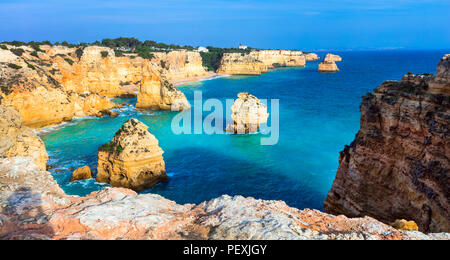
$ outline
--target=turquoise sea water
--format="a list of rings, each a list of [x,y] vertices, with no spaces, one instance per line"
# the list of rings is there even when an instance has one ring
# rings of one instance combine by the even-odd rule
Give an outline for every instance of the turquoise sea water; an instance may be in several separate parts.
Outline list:
[[[339,153],[345,145],[351,142],[359,128],[359,106],[363,95],[372,90],[385,80],[398,80],[409,71],[416,73],[433,73],[440,58],[450,51],[367,51],[363,52],[335,52],[344,58],[338,65],[341,71],[337,73],[317,73],[318,62],[308,62],[305,68],[278,68],[260,76],[233,76],[189,84],[179,87],[193,105],[194,91],[202,91],[203,99],[216,98],[223,101],[228,98],[236,98],[237,93],[247,91],[261,99],[279,99],[280,134],[278,144],[271,146],[260,146],[261,134],[241,135],[175,135],[171,130],[171,120],[178,112],[164,111],[135,111],[135,98],[118,99],[114,101],[127,104],[118,118],[92,118],[76,119],[69,123],[40,133],[50,156],[49,164],[55,168],[50,170],[61,187],[69,194],[84,195],[108,186],[91,180],[69,183],[73,168],[88,165],[96,172],[97,148],[110,140],[123,123],[133,116],[149,126],[149,131],[157,137],[163,150],[167,173],[171,179],[144,192],[160,194],[179,203],[198,203],[224,194],[250,196],[263,199],[283,200],[292,207],[323,209],[323,202],[335,176]],[[203,112],[203,118],[210,113]]]

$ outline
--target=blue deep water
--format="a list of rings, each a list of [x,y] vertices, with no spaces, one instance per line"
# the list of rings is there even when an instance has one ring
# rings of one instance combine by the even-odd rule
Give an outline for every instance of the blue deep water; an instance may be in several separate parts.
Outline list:
[[[282,200],[292,207],[323,209],[323,202],[336,174],[339,152],[352,141],[359,128],[359,106],[363,95],[372,90],[385,80],[398,80],[409,71],[415,73],[434,73],[439,60],[447,51],[404,51],[369,51],[335,52],[344,58],[338,65],[341,71],[336,73],[320,73],[316,71],[319,62],[308,62],[305,68],[278,68],[260,76],[231,76],[187,84],[179,88],[193,105],[194,91],[202,91],[203,100],[214,98],[221,100],[236,98],[237,93],[246,91],[262,99],[279,99],[279,142],[274,146],[260,146],[261,134],[236,135],[222,134],[174,134],[171,130],[172,118],[178,113],[170,111],[137,111],[133,108],[136,101],[133,97],[114,100],[126,105],[118,118],[86,118],[78,119],[40,133],[50,156],[51,173],[67,194],[84,195],[109,185],[96,183],[94,179],[69,183],[72,169],[88,164],[96,174],[97,148],[110,140],[125,121],[132,117],[137,118],[149,126],[149,131],[157,137],[163,150],[169,181],[159,184],[143,193],[156,193],[179,203],[198,203],[224,194],[250,196],[261,199]],[[203,112],[204,118],[211,112]]]

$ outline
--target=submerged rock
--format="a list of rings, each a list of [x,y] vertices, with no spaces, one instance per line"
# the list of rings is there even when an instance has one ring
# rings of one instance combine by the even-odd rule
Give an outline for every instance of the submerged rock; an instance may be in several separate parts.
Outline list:
[[[259,101],[259,99],[252,95],[246,92],[238,93],[238,100],[237,98],[231,107],[232,112],[231,116],[233,123],[226,126],[226,131],[232,133],[250,133],[258,131],[259,125],[262,123],[266,123],[269,115],[267,111],[267,107]]]
[[[48,159],[48,155],[44,144],[40,138],[29,128],[22,125],[20,114],[14,109],[0,106],[0,157],[12,157],[21,156],[33,158],[37,166],[45,171]]]
[[[450,143],[449,139],[450,119],[450,73],[446,73],[450,68],[448,60],[450,56],[446,54],[438,65],[436,77],[430,74],[416,75],[409,73],[403,77],[402,81],[387,81],[362,98],[361,113],[361,127],[353,142],[340,153],[338,170],[331,189],[324,204],[325,211],[332,214],[344,214],[349,217],[370,216],[389,224],[401,218],[415,221],[422,232],[450,232],[450,193],[449,189],[450,171]]]
[[[92,173],[92,172],[89,166],[78,167],[72,174],[72,177],[70,181],[71,182],[81,180],[89,179],[93,178]]]
[[[150,188],[156,184],[163,181],[168,180],[165,170],[165,165],[162,154],[163,150],[159,147],[157,138],[149,132],[147,126],[136,119],[130,119],[117,131],[112,141],[99,147],[98,158],[97,181],[108,183],[116,187],[124,187],[139,191]]]

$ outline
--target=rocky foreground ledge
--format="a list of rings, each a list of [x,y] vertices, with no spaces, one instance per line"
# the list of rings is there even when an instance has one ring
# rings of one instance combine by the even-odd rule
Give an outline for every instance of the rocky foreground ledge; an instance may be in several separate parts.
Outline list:
[[[21,157],[0,159],[0,239],[450,239],[450,233],[426,234],[415,231],[400,231],[369,217],[351,219],[344,216],[335,216],[311,209],[300,210],[287,206],[283,201],[267,201],[239,196],[232,197],[225,195],[198,205],[190,204],[181,205],[155,194],[138,194],[131,190],[122,188],[110,188],[92,193],[85,197],[71,196],[64,193],[49,172],[39,169],[31,158]]]

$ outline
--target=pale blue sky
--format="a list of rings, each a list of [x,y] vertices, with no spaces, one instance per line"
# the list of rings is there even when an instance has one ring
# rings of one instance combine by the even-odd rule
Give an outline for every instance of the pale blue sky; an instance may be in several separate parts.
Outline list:
[[[300,1],[278,0],[209,0],[205,1],[193,0],[174,0],[156,1],[132,0],[0,0],[0,41],[20,40],[25,41],[37,41],[48,40],[53,41],[86,42],[123,36],[136,37],[142,40],[154,40],[167,43],[228,47],[242,43],[259,48],[281,48],[310,50],[317,49],[376,48],[439,49],[450,49],[450,0],[406,0],[392,1],[346,0],[332,1],[316,0]]]

